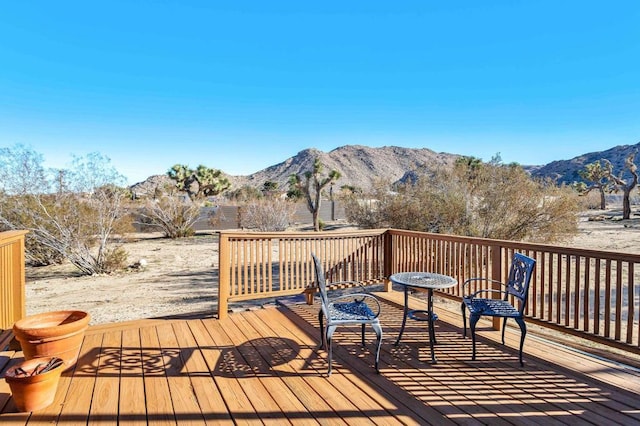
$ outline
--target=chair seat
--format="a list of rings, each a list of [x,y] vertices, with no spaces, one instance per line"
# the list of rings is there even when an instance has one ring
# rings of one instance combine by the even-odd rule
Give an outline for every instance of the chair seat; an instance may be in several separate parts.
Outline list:
[[[495,316],[512,318],[521,317],[521,315],[519,311],[507,301],[495,299],[488,299],[476,298],[472,299],[468,298],[463,298],[464,302],[471,314],[475,314],[489,316]]]
[[[329,303],[329,309],[330,317],[334,320],[343,321],[347,321],[351,320],[358,321],[375,319],[376,315],[366,303],[354,301],[355,302],[343,303]]]

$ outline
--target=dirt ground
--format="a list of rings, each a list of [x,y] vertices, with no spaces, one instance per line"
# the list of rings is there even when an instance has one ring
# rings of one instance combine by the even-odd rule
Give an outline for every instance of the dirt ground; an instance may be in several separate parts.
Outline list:
[[[28,315],[62,309],[77,309],[91,313],[93,324],[200,313],[213,314],[216,306],[216,293],[218,249],[216,236],[207,234],[185,239],[173,240],[162,238],[160,234],[137,234],[124,246],[129,253],[128,264],[142,263],[146,265],[137,269],[133,268],[126,272],[100,276],[79,276],[70,265],[65,265],[35,268],[27,268],[26,298]],[[616,211],[594,211],[583,213],[579,224],[580,232],[578,236],[560,245],[640,254],[640,219],[636,218],[626,221],[614,220],[621,215]],[[252,305],[260,305],[266,301],[257,301]],[[246,309],[246,305],[237,308]]]

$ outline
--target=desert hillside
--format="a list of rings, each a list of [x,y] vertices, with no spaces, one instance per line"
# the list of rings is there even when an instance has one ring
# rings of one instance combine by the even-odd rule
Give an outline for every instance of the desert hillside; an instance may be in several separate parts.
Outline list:
[[[222,173],[232,182],[232,189],[236,189],[244,185],[261,188],[266,181],[277,182],[280,188],[287,188],[290,174],[302,174],[311,169],[314,159],[318,157],[327,170],[338,170],[342,176],[335,184],[338,188],[344,185],[356,187],[365,190],[370,188],[378,181],[393,183],[401,179],[408,174],[451,166],[460,155],[452,153],[436,152],[426,148],[419,149],[390,146],[375,148],[358,145],[347,145],[335,149],[327,153],[313,148],[306,149],[279,163],[247,176],[234,176]],[[581,180],[578,172],[587,164],[606,158],[613,163],[615,174],[628,174],[624,166],[624,160],[629,154],[639,151],[639,144],[617,146],[605,151],[586,153],[572,159],[554,161],[545,165],[522,165],[535,177],[549,177],[560,183],[570,183]],[[133,192],[141,196],[152,193],[157,187],[170,182],[166,175],[155,175],[131,187]],[[216,166],[203,160],[204,164],[211,167]]]

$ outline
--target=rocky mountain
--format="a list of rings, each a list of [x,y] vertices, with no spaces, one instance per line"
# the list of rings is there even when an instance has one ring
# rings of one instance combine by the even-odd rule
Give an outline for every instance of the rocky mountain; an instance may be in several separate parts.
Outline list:
[[[245,185],[260,187],[267,181],[277,182],[280,188],[287,188],[289,176],[293,174],[302,174],[312,169],[315,158],[319,158],[326,174],[331,170],[338,170],[341,174],[341,178],[334,183],[337,188],[346,185],[367,189],[372,188],[376,181],[382,180],[391,183],[398,181],[409,171],[424,169],[432,169],[442,166],[451,166],[460,155],[441,153],[437,153],[427,148],[417,149],[405,148],[392,146],[388,147],[374,148],[356,145],[346,145],[326,153],[313,148],[303,150],[296,155],[280,163],[246,177],[233,177],[234,187]]]
[[[554,161],[543,166],[536,166],[528,167],[529,172],[535,177],[549,177],[555,180],[559,183],[564,183],[568,184],[582,180],[578,172],[583,169],[586,165],[603,159],[607,159],[612,163],[614,172],[617,176],[621,174],[624,179],[630,176],[629,172],[625,166],[625,159],[632,153],[636,153],[635,164],[640,166],[640,158],[637,154],[640,150],[640,143],[633,145],[623,145],[617,146],[605,151],[587,153],[569,160],[564,160]]]
[[[347,145],[335,149],[327,153],[314,148],[306,149],[278,164],[269,167],[248,176],[238,176],[224,175],[232,182],[232,189],[237,189],[244,185],[261,188],[266,181],[277,182],[282,189],[288,188],[288,179],[291,174],[301,174],[312,169],[315,157],[319,158],[326,172],[336,169],[341,173],[341,177],[335,184],[337,188],[346,185],[357,187],[365,190],[371,188],[378,181],[392,183],[414,178],[420,171],[451,166],[460,155],[448,153],[438,153],[426,148],[417,149],[392,146],[377,148],[355,145]],[[535,177],[551,177],[559,183],[570,183],[581,180],[578,173],[587,164],[603,159],[607,159],[612,162],[616,175],[623,171],[623,178],[628,175],[624,162],[628,155],[640,150],[639,144],[618,146],[605,151],[588,153],[569,160],[558,160],[545,165],[524,167]],[[167,176],[157,175],[130,187],[137,196],[151,195],[158,187],[171,182]],[[640,165],[640,160],[635,163]]]

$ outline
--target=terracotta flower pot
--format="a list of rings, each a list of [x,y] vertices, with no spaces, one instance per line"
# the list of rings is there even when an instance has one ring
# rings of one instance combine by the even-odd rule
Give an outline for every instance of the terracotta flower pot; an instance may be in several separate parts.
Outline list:
[[[53,357],[39,358],[25,361],[8,369],[5,375],[5,381],[9,384],[15,405],[18,410],[23,412],[36,411],[51,405],[55,397],[60,376],[65,367],[59,358]],[[50,362],[60,361],[57,366],[45,372],[39,373],[42,368]]]
[[[26,317],[16,322],[13,327],[14,334],[21,346],[25,359],[29,360],[34,358],[49,357],[57,357],[62,359],[67,368],[76,362],[83,339],[84,333],[88,326],[91,316],[85,311],[69,311],[61,311],[49,312]]]

